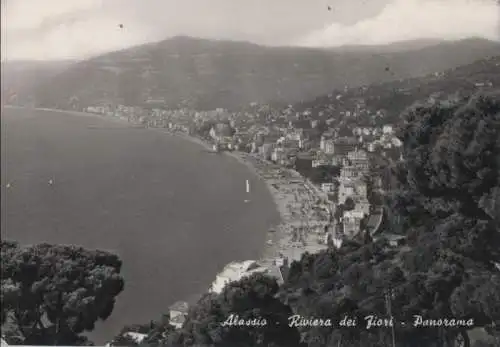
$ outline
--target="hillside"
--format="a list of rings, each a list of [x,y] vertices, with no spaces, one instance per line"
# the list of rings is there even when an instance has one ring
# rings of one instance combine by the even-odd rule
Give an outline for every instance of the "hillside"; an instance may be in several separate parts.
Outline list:
[[[375,84],[353,88],[333,91],[326,95],[292,105],[294,110],[300,112],[309,111],[313,118],[330,117],[334,115],[348,111],[357,111],[361,116],[348,118],[344,117],[338,118],[336,124],[353,122],[360,126],[371,125],[378,120],[374,117],[361,115],[374,114],[378,111],[383,111],[384,117],[379,122],[386,123],[399,123],[401,112],[416,102],[425,100],[431,97],[437,99],[445,98],[451,95],[468,95],[480,90],[487,91],[500,91],[500,55],[492,57],[479,60],[469,64],[420,77]]]
[[[2,97],[8,98],[10,93],[14,92],[22,94],[33,88],[39,83],[52,77],[62,72],[75,62],[71,61],[7,61],[1,63],[1,83]]]
[[[70,98],[77,97],[82,106],[103,102],[137,105],[148,99],[162,99],[170,107],[187,106],[199,109],[211,109],[219,107],[236,108],[251,102],[276,101],[290,103],[310,99],[346,85],[355,86],[418,76],[469,63],[477,59],[500,54],[500,43],[477,39],[441,43],[416,50],[396,51],[371,47],[360,49],[314,49],[291,47],[266,47],[244,42],[216,41],[181,37],[171,39],[107,54],[76,64],[64,72],[47,80],[28,95],[34,97],[38,105],[46,107],[67,107]]]
[[[351,51],[355,51],[359,52],[366,51],[382,53],[391,53],[422,49],[426,47],[433,46],[446,42],[445,40],[435,39],[414,39],[416,40],[402,41],[395,42],[387,45],[346,45],[338,47],[331,48],[332,51],[340,52]]]

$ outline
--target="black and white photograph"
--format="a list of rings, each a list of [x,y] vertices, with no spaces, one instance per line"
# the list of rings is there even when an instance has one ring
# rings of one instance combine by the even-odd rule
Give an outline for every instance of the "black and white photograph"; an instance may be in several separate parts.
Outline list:
[[[500,1],[488,0],[1,0],[1,346],[330,347],[500,347]]]

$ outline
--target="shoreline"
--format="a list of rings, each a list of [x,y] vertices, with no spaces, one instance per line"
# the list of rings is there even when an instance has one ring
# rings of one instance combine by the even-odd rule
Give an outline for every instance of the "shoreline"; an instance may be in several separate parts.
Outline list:
[[[242,152],[223,151],[222,154],[232,158],[248,168],[251,173],[255,175],[265,183],[273,199],[280,217],[280,222],[272,227],[274,232],[267,231],[266,241],[259,260],[270,260],[280,258],[287,258],[289,262],[300,259],[305,252],[314,253],[327,248],[326,243],[321,237],[321,233],[328,221],[325,212],[323,220],[319,220],[312,212],[317,205],[316,201],[326,201],[326,195],[295,171],[264,160],[254,155]],[[104,119],[127,125],[134,125],[126,117],[117,117],[94,113],[77,111],[41,108],[36,108],[2,105],[2,107],[62,113],[78,116],[93,117]],[[181,131],[172,131],[166,128],[145,127],[149,129],[159,131],[165,134],[182,138],[211,151],[213,146],[204,140]],[[309,231],[316,228],[317,232]]]

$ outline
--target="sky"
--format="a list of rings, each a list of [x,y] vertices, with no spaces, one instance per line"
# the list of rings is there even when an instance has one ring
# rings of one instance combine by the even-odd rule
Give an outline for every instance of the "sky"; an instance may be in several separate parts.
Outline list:
[[[425,38],[459,39],[473,36],[500,40],[500,6],[496,0],[1,0],[1,46],[2,60],[32,60],[82,59],[95,55],[144,43],[162,40],[177,35],[248,41],[266,45],[295,45],[315,47],[323,47],[358,44],[383,44],[398,41]]]

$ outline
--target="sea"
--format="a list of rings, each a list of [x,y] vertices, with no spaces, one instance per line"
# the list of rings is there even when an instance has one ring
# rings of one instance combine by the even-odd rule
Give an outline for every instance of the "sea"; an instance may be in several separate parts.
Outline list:
[[[88,335],[97,345],[110,341],[126,324],[145,323],[161,318],[175,301],[188,299],[206,291],[216,275],[228,262],[258,258],[264,248],[268,229],[279,222],[279,215],[270,193],[264,183],[244,166],[231,157],[213,153],[194,143],[153,129],[145,129],[95,116],[87,116],[29,109],[6,108],[1,110],[1,238],[14,240],[26,245],[47,242],[57,244],[72,244],[92,249],[106,250],[118,254],[123,262],[122,274],[125,281],[125,290],[119,295],[111,318],[97,324],[96,329]],[[246,179],[251,185],[250,194],[246,193]]]

